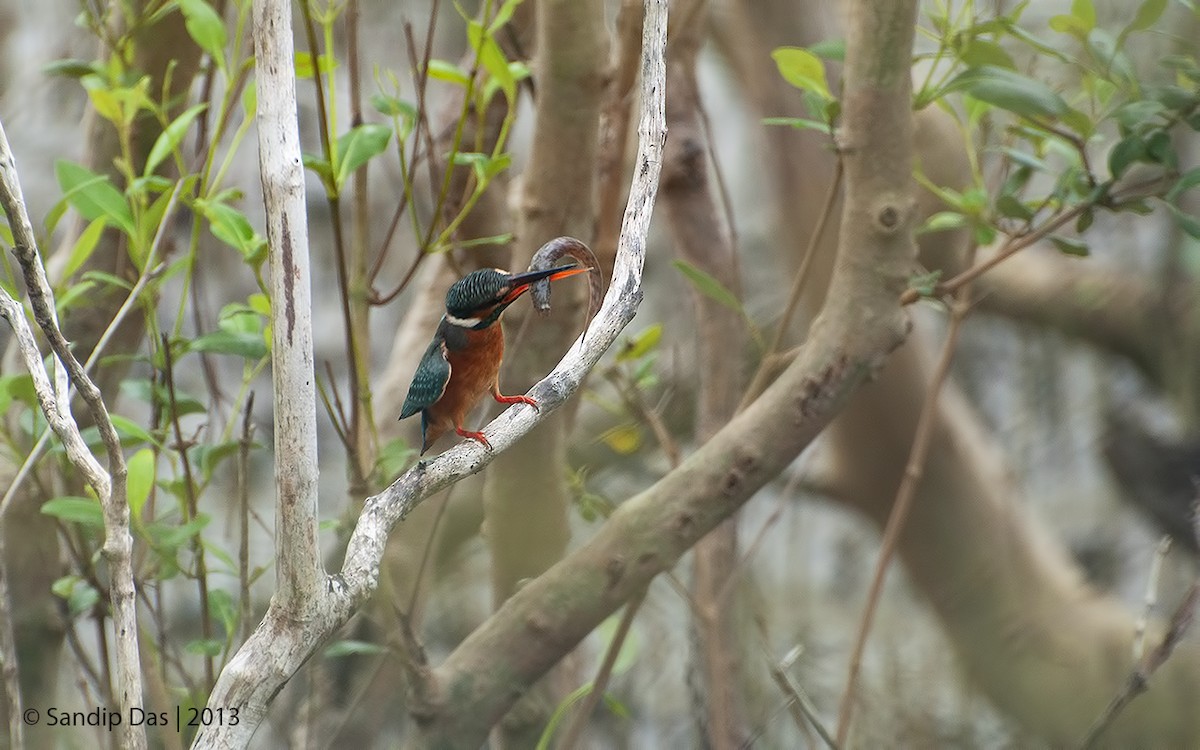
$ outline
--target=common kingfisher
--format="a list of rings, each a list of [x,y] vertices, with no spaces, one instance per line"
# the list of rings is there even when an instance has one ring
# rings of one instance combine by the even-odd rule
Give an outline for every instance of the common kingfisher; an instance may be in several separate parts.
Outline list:
[[[498,378],[504,347],[504,334],[498,322],[503,311],[539,281],[552,281],[585,272],[587,267],[562,266],[550,269],[514,274],[498,269],[475,270],[453,284],[446,294],[446,310],[427,349],[418,365],[399,418],[404,419],[421,411],[423,444],[422,454],[451,427],[460,436],[474,440],[491,449],[483,432],[464,430],[463,421],[484,395],[490,392],[495,401],[506,404],[524,403],[537,408],[537,401],[527,396],[508,396],[500,394]]]

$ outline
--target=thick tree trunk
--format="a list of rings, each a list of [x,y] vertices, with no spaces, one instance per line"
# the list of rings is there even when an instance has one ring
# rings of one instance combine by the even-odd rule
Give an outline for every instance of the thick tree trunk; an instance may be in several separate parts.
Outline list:
[[[535,11],[538,49],[533,68],[536,91],[533,151],[524,174],[513,268],[524,269],[540,245],[555,237],[566,234],[591,241],[599,117],[607,55],[607,36],[604,29],[604,4],[599,0],[540,0]],[[563,555],[569,538],[569,502],[565,478],[567,415],[562,411],[547,420],[498,460],[485,479],[485,533],[492,556],[493,599],[497,608],[516,590],[520,581],[538,576]],[[549,371],[578,336],[582,285],[564,281],[554,293],[555,306],[549,318],[530,321],[524,335],[508,350],[501,388],[518,394]],[[502,725],[503,746],[526,747],[535,743],[561,693],[552,689]],[[520,331],[528,306],[524,301],[505,314],[508,332]]]

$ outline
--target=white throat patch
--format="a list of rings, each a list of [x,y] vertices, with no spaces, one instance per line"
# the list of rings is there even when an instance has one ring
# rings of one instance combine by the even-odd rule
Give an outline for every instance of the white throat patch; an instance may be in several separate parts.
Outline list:
[[[458,327],[467,328],[473,328],[482,322],[482,318],[458,318],[446,312],[445,318],[449,323]]]

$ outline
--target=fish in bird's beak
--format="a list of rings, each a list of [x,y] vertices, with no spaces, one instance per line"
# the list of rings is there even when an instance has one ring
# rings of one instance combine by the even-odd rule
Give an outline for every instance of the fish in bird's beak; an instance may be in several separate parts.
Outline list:
[[[526,272],[512,275],[509,279],[510,289],[504,298],[503,303],[510,303],[529,290],[534,283],[544,280],[553,281],[586,272],[589,268],[582,266],[562,266],[544,270]]]

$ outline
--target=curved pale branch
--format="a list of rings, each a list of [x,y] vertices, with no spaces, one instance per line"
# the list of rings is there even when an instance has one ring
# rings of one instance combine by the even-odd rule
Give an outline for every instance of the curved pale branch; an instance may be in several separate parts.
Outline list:
[[[16,334],[20,355],[33,378],[37,397],[50,426],[66,448],[68,457],[96,493],[102,508],[105,533],[103,552],[110,567],[110,596],[116,640],[115,689],[120,712],[128,717],[130,708],[143,706],[129,512],[126,495],[126,466],[120,442],[100,392],[72,352],[57,323],[52,292],[39,253],[17,175],[15,160],[2,125],[0,125],[0,200],[14,236],[14,252],[21,268],[34,316],[56,357],[56,371],[61,373],[63,368],[87,405],[107,451],[108,469],[102,468],[84,442],[70,412],[70,401],[66,380],[60,376],[53,383],[44,366],[23,309],[6,291],[0,289],[0,316],[5,318]],[[126,722],[118,730],[122,747],[141,748],[146,746],[145,728]]]
[[[493,452],[471,442],[463,443],[430,461],[422,461],[378,495],[367,499],[348,546],[342,572],[326,578],[310,600],[297,600],[300,610],[272,605],[261,624],[224,669],[209,699],[210,708],[238,708],[239,724],[205,727],[196,738],[195,747],[244,747],[249,741],[276,693],[316,648],[352,615],[375,590],[386,540],[393,527],[429,495],[487,466],[495,456],[535,426],[579,388],[583,380],[634,315],[642,297],[641,279],[650,220],[656,194],[665,136],[664,98],[666,18],[666,0],[646,0],[647,18],[644,37],[642,101],[637,166],[627,206],[612,282],[598,316],[553,371],[530,391],[541,406],[539,412],[521,407],[508,409],[486,429]],[[256,7],[256,34],[291,35],[286,1],[260,0]],[[297,328],[311,323],[305,315],[295,318]],[[277,313],[276,329],[289,324]],[[311,358],[306,373],[311,377]]]

